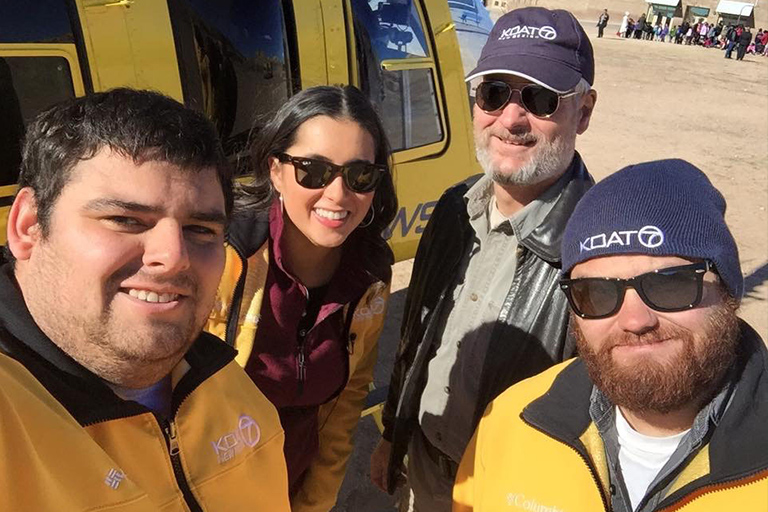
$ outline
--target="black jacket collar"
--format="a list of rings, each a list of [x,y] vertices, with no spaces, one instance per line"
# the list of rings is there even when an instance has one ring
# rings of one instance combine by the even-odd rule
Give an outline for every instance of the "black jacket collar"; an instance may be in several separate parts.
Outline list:
[[[227,241],[238,253],[244,259],[246,259],[254,254],[267,240],[269,236],[269,221],[268,210],[254,214],[248,213],[240,213],[233,218],[228,228]]]
[[[523,245],[541,259],[558,266],[561,261],[561,243],[566,224],[576,205],[581,198],[594,183],[593,178],[588,172],[578,152],[576,151],[566,174],[570,174],[570,178],[563,188],[561,195],[543,221],[529,234],[518,242]],[[474,175],[454,187],[452,191],[455,201],[462,200],[465,193],[479,180],[482,175]],[[463,201],[460,208],[463,209],[462,224],[467,224],[469,219]]]
[[[575,152],[573,159],[567,173],[571,173],[571,178],[564,187],[560,197],[543,221],[527,236],[519,242],[529,249],[540,258],[550,263],[559,265],[561,261],[561,247],[562,237],[568,220],[580,199],[595,182],[587,170],[578,152]]]
[[[118,397],[104,381],[81,365],[58,347],[40,330],[27,308],[10,264],[0,266],[0,351],[18,361],[83,425],[143,413],[149,410],[135,402],[126,401]],[[207,333],[202,333],[184,357],[191,368],[179,382],[173,392],[173,410],[194,388],[235,358],[236,351],[214,336]]]

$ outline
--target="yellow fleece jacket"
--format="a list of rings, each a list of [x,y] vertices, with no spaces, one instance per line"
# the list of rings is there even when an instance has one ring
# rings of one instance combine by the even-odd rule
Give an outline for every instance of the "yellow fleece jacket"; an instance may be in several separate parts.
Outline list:
[[[81,425],[22,364],[0,352],[0,511],[5,512],[97,512],[188,512],[163,430],[154,414],[147,412]],[[192,495],[202,510],[212,512],[250,510],[289,512],[287,476],[282,450],[283,434],[276,411],[235,362],[231,361],[191,391],[181,404],[173,419],[174,438],[180,467]],[[184,361],[178,367],[183,375]]]
[[[337,494],[344,477],[347,461],[352,450],[352,436],[359,420],[372,379],[377,355],[377,342],[383,326],[389,292],[389,284],[380,281],[371,285],[358,303],[350,328],[350,337],[355,339],[350,351],[348,383],[337,398],[321,406],[318,413],[319,435],[319,451],[307,471],[301,487],[291,501],[292,512],[326,512],[334,506]],[[242,296],[235,343],[238,353],[236,360],[244,368],[251,354],[260,313],[269,260],[268,243],[265,242],[247,261],[247,272]],[[227,327],[228,314],[232,304],[236,286],[243,269],[242,261],[234,249],[227,247],[226,265],[217,296],[216,304],[205,329],[224,340]],[[348,305],[344,309],[345,317],[349,314]]]
[[[539,375],[512,386],[489,404],[462,459],[453,491],[453,512],[597,512],[610,510],[609,474],[602,441],[594,423],[590,423],[573,443],[565,442],[552,433],[531,425],[523,417],[525,409],[539,398],[553,395],[553,383],[575,360],[569,360]],[[748,472],[724,483],[708,482],[712,467],[710,463],[710,445],[706,445],[684,468],[660,504],[659,512],[711,512],[768,510],[768,470]],[[550,410],[550,418],[572,417],[563,407],[581,408],[589,405],[578,402],[569,402],[567,393],[558,410]],[[753,439],[755,449],[765,449],[765,440]],[[573,381],[563,380],[560,388],[573,386]],[[738,443],[750,442],[741,438]]]

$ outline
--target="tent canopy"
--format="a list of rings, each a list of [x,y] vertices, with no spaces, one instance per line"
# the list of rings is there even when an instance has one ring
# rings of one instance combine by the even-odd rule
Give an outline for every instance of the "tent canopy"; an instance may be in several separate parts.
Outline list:
[[[648,3],[651,4],[662,5],[672,7],[677,7],[680,2],[680,0],[645,0],[647,4]]]
[[[716,9],[716,12],[722,14],[728,14],[736,16],[749,17],[755,4],[734,1],[732,0],[720,0]]]

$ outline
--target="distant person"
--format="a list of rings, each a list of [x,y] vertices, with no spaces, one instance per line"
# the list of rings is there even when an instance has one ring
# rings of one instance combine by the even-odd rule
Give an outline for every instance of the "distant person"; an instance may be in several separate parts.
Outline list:
[[[736,46],[739,39],[740,33],[740,27],[735,27],[731,26],[727,32],[726,35],[725,59],[731,59],[732,51]]]
[[[610,17],[609,16],[607,9],[603,9],[605,10],[600,14],[597,24],[598,32],[598,39],[603,37],[604,30],[608,23]]]
[[[646,20],[644,30],[644,40],[652,41],[654,36],[654,28],[650,21]]]
[[[707,31],[706,38],[704,44],[705,47],[711,47],[714,43],[716,39],[717,35],[717,26],[713,23],[709,28],[708,33]]]
[[[706,22],[702,22],[699,28],[699,37],[697,41],[698,44],[703,45],[705,44],[708,32],[709,32],[710,27],[708,23]]]
[[[626,37],[626,34],[628,29],[630,17],[629,11],[625,12],[621,22],[619,30],[616,34],[619,37]]]
[[[642,14],[635,24],[634,29],[634,39],[641,39],[643,36],[645,28],[646,18],[645,14]]]
[[[12,261],[0,267],[0,497],[4,511],[116,511],[120,512],[290,510],[282,431],[276,410],[235,362],[236,350],[202,329],[213,304],[225,261],[224,236],[232,209],[232,175],[213,126],[204,116],[156,92],[115,89],[64,102],[40,114],[27,128],[18,190],[8,216],[7,247]]]
[[[764,49],[763,37],[764,35],[762,28],[760,28],[755,36],[753,43],[750,46],[752,54],[759,55],[763,53]],[[749,48],[748,49],[748,53],[750,53]]]
[[[624,35],[625,38],[631,38],[633,33],[634,33],[635,22],[630,16],[627,21],[627,24],[626,31]]]
[[[768,499],[768,351],[760,335],[737,315],[744,287],[737,246],[724,218],[727,203],[702,172],[683,160],[665,160],[629,166],[600,181],[585,195],[569,220],[563,240],[562,290],[569,296],[579,356],[508,389],[490,404],[463,458],[456,481],[453,512],[581,512],[610,511],[765,512]]]
[[[737,60],[743,60],[747,50],[752,40],[752,36],[751,32],[748,27],[745,27],[739,36],[737,43]]]
[[[685,42],[686,46],[690,46],[692,40],[693,40],[694,27],[695,26],[691,25],[688,27],[688,31],[685,34]]]
[[[696,45],[700,34],[699,33],[700,27],[702,23],[701,22],[697,22],[691,27],[692,29],[691,45]]]
[[[670,31],[670,27],[668,22],[663,27],[661,31],[661,42],[666,42],[666,39]]]

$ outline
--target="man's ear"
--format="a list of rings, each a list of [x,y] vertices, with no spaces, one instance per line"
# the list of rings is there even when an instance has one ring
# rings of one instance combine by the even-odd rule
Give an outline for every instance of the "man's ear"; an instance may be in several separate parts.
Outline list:
[[[581,105],[578,113],[579,117],[577,129],[577,134],[581,135],[587,130],[597,99],[597,93],[593,88],[581,98]]]
[[[41,230],[38,222],[37,207],[34,191],[28,186],[18,191],[10,210],[7,222],[7,234],[8,246],[17,260],[26,260],[30,257],[34,247],[41,239]]]

